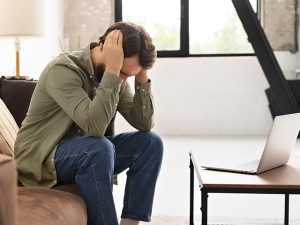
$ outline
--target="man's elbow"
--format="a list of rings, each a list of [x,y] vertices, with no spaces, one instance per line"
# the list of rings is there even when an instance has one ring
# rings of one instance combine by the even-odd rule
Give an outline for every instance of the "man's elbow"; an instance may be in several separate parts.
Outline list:
[[[85,133],[89,136],[102,137],[103,137],[105,133],[105,129],[104,128],[100,128],[96,126],[93,126],[89,124],[90,125],[87,125]]]
[[[152,121],[148,121],[147,123],[142,124],[141,123],[139,127],[135,127],[140,131],[147,132],[151,131],[154,126],[154,123]]]

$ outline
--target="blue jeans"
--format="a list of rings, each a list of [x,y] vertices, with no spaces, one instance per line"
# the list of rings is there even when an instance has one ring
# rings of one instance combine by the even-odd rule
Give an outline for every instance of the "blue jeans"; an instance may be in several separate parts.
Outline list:
[[[55,163],[57,174],[58,184],[76,184],[82,197],[86,203],[88,216],[88,225],[118,225],[118,219],[116,213],[112,192],[113,186],[113,175],[120,173],[128,168],[123,207],[122,213],[121,217],[143,221],[150,221],[156,182],[159,174],[163,153],[163,144],[161,138],[153,132],[139,132],[133,132],[123,133],[115,136],[99,137],[84,136],[64,141],[58,146],[55,157]]]

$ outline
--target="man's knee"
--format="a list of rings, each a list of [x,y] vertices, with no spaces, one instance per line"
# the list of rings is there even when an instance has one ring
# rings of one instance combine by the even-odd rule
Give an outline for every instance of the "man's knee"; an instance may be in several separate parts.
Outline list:
[[[155,133],[151,131],[149,132],[141,132],[140,135],[142,135],[144,140],[146,141],[147,139],[147,143],[150,143],[149,147],[151,147],[151,152],[154,153],[155,157],[160,160],[161,160],[163,156],[163,152],[164,148],[163,146],[163,142],[160,136]]]
[[[87,146],[88,146],[83,152],[86,163],[94,163],[98,162],[104,164],[108,164],[108,166],[113,167],[115,156],[115,148],[114,146],[107,138],[103,137],[89,137],[87,141]]]
[[[92,149],[91,153],[94,157],[98,157],[100,156],[106,158],[114,158],[115,156],[115,147],[111,141],[104,137],[92,137],[90,138],[91,144],[92,145],[90,145]]]

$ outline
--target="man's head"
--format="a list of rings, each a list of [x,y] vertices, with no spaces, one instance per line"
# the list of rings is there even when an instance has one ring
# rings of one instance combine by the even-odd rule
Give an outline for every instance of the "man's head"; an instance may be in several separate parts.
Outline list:
[[[120,30],[123,35],[123,46],[125,61],[127,57],[128,58],[136,56],[138,57],[139,64],[142,68],[147,69],[152,68],[156,58],[156,54],[155,47],[152,42],[151,38],[144,28],[140,26],[130,22],[117,22],[108,28],[104,35],[99,38],[99,43],[104,43],[107,36],[111,31],[116,30]]]

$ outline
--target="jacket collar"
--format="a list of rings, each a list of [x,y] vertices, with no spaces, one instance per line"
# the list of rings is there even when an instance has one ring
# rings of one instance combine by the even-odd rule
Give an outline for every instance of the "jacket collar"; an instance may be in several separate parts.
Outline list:
[[[93,48],[92,44],[94,43],[92,43],[90,44],[83,49],[83,56],[84,64],[89,76],[91,77],[89,78],[93,78],[94,76],[94,71],[91,59],[91,49]]]

